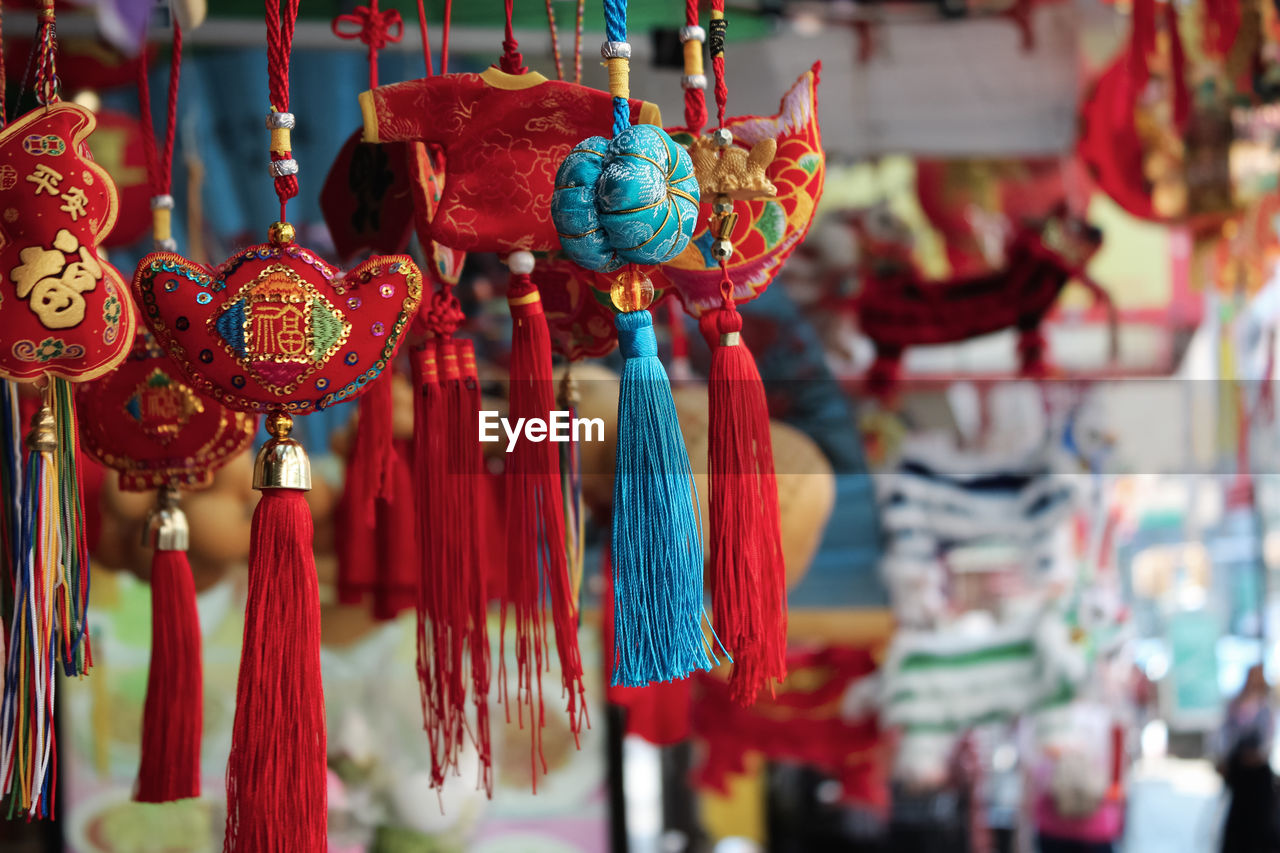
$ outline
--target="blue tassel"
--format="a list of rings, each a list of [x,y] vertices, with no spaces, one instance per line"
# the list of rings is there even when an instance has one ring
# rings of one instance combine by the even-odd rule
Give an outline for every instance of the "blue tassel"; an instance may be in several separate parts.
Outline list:
[[[651,314],[642,310],[615,316],[621,350],[626,359],[620,384],[612,540],[615,622],[613,685],[633,687],[684,678],[694,671],[711,669],[712,662],[703,630],[703,545],[697,494],[667,374],[658,356]]]

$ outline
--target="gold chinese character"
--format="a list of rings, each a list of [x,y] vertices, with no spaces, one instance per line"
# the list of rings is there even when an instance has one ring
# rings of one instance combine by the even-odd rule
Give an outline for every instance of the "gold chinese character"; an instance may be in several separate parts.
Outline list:
[[[267,356],[278,356],[290,361],[305,361],[306,337],[304,330],[305,320],[302,308],[296,304],[259,302],[253,306],[251,316],[251,332],[255,354],[260,357]]]
[[[77,221],[79,216],[86,213],[87,196],[82,188],[78,187],[72,187],[69,192],[63,194],[59,197],[65,202],[59,209],[69,214],[73,222]]]
[[[19,299],[29,299],[29,306],[47,329],[62,329],[74,327],[84,319],[86,305],[82,294],[94,290],[104,274],[101,264],[67,229],[61,229],[54,238],[52,250],[37,246],[24,247],[19,254],[22,263],[9,272]],[[78,254],[78,260],[67,262],[67,254]]]
[[[44,164],[38,164],[32,173],[26,176],[26,180],[36,185],[35,195],[40,195],[41,191],[46,191],[50,196],[58,195],[58,184],[63,178],[62,174]]]

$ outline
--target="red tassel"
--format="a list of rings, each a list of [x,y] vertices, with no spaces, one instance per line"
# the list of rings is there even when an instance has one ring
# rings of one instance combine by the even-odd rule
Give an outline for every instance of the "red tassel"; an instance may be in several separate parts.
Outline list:
[[[200,797],[200,758],[203,702],[202,683],[201,638],[193,574],[184,550],[155,550],[151,566],[152,615],[152,649],[143,719],[140,766],[135,799],[140,802],[158,803]]]
[[[473,739],[479,753],[480,783],[491,798],[493,793],[492,747],[489,708],[491,665],[488,631],[488,595],[481,537],[489,528],[481,522],[484,518],[482,490],[486,487],[484,462],[479,442],[479,416],[482,400],[473,344],[466,339],[453,342],[459,365],[460,381],[450,387],[453,416],[450,423],[448,457],[458,465],[454,478],[455,489],[447,493],[460,498],[454,520],[465,534],[464,544],[465,558],[460,561],[463,600],[467,610],[467,648],[470,661],[472,698],[476,717]]]
[[[712,349],[709,395],[708,470],[709,477],[710,559],[709,586],[713,599],[713,621],[720,639],[735,662],[729,683],[735,702],[751,704],[762,687],[785,678],[786,627],[787,623],[785,563],[781,546],[780,520],[768,414],[763,386],[754,361],[740,337],[743,320],[731,303],[725,308],[702,315],[700,326]]]
[[[479,385],[472,344],[452,339],[429,343],[415,354],[413,368],[418,392],[415,427],[415,456],[420,538],[424,542],[418,604],[418,672],[422,695],[424,723],[431,747],[433,784],[442,786],[450,769],[457,771],[460,751],[469,730],[480,755],[480,784],[492,795],[492,751],[488,704],[490,661],[487,627],[487,595],[480,555],[480,526],[477,519],[483,465],[478,440]],[[475,710],[474,729],[467,721],[468,681]]]
[[[531,752],[535,792],[539,763],[544,774],[548,769],[542,751],[541,730],[545,723],[541,679],[546,653],[545,596],[550,596],[559,659],[571,730],[577,742],[583,721],[584,701],[583,673],[577,635],[578,617],[567,566],[564,509],[558,447],[548,438],[542,443],[520,438],[507,456],[507,587],[502,622],[504,648],[508,606],[515,613],[516,657],[519,668],[517,705],[522,728],[527,706],[532,737]],[[513,271],[507,296],[513,320],[510,368],[510,420],[537,419],[549,423],[556,407],[549,330],[538,291],[527,273]],[[512,265],[521,263],[513,254]]]
[[[387,565],[385,561],[370,558],[392,534],[378,523],[383,505],[393,497],[395,470],[398,464],[393,441],[392,423],[393,413],[391,380],[389,376],[376,381],[359,399],[359,415],[347,464],[343,494],[340,500],[336,535],[338,564],[337,588],[339,601],[347,605],[359,604],[372,592],[376,601],[384,578],[378,577],[379,567]]]
[[[377,561],[383,570],[375,589],[373,613],[375,620],[393,620],[401,613],[415,607],[419,577],[418,556],[422,550],[418,543],[417,516],[412,481],[408,442],[395,441],[391,456],[393,463],[391,499],[379,499],[377,503]]]
[[[327,818],[326,726],[320,664],[320,614],[317,578],[312,546],[314,525],[302,490],[266,487],[253,516],[248,573],[248,596],[231,750],[227,767],[227,818],[224,851],[233,853],[325,853]]]
[[[447,345],[428,342],[414,358],[415,381],[419,390],[415,428],[419,530],[423,543],[423,562],[418,601],[418,672],[424,712],[424,725],[431,748],[433,784],[442,786],[450,768],[455,768],[464,725],[465,689],[463,678],[460,642],[454,641],[466,622],[455,572],[460,530],[448,523],[453,495],[449,494],[446,384],[450,376],[441,373],[441,354]],[[455,355],[452,376],[457,377]]]
[[[348,477],[353,473],[365,480],[366,486],[361,491],[363,502],[357,509],[370,526],[375,523],[376,503],[378,499],[392,500],[394,473],[398,463],[394,446],[393,425],[394,412],[391,376],[387,375],[374,382],[359,400],[359,415]]]

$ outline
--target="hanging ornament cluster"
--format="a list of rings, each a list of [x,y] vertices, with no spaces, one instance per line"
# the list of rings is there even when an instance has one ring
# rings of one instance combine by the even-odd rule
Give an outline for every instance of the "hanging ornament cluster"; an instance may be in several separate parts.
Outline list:
[[[547,419],[557,405],[551,371],[551,339],[532,252],[556,248],[556,232],[545,204],[554,191],[554,167],[581,137],[611,127],[616,107],[609,95],[563,80],[550,80],[525,68],[511,26],[512,5],[508,3],[504,52],[498,64],[478,74],[429,74],[426,78],[376,88],[361,95],[366,143],[410,143],[415,147],[415,221],[438,288],[418,318],[426,341],[415,352],[417,490],[424,563],[419,606],[419,670],[437,783],[456,761],[470,704],[475,706],[475,733],[486,787],[490,781],[487,712],[489,673],[482,539],[488,510],[478,439],[478,384],[470,342],[455,337],[463,316],[453,291],[463,251],[488,251],[506,255],[511,272],[507,295],[513,321],[509,416]],[[510,708],[514,694],[517,722],[529,725],[534,776],[547,769],[540,742],[545,721],[542,679],[553,638],[566,708],[575,739],[585,722],[583,670],[577,639],[577,594],[566,551],[565,491],[558,450],[548,443],[521,442],[507,457],[501,649],[510,631],[517,670],[512,691],[499,672],[499,698]],[[621,108],[630,116],[659,121],[653,105],[625,100]],[[548,637],[545,612],[552,615],[555,637]],[[463,682],[469,658],[470,687]]]
[[[279,6],[267,5],[271,151],[269,167],[280,202],[280,219],[269,228],[270,242],[242,250],[213,270],[166,251],[143,257],[133,280],[134,295],[155,338],[168,353],[184,381],[226,407],[245,412],[264,412],[270,438],[260,450],[254,468],[254,487],[264,493],[253,515],[244,637],[227,779],[227,851],[294,850],[318,853],[326,848],[326,732],[319,655],[319,595],[312,547],[313,525],[304,495],[311,485],[310,465],[302,446],[290,436],[293,416],[356,398],[378,383],[399,349],[421,299],[421,274],[408,256],[374,257],[344,275],[294,241],[294,229],[287,221],[287,202],[298,192],[298,165],[291,152],[290,131],[296,122],[289,110],[289,62],[298,9],[297,0]]]
[[[118,208],[117,193],[106,171],[92,161],[86,141],[95,126],[93,116],[81,107],[59,101],[56,67],[55,15],[52,0],[43,0],[38,11],[35,93],[40,106],[0,131],[0,326],[0,375],[6,380],[3,401],[4,449],[0,456],[0,477],[9,500],[3,513],[4,562],[14,585],[0,709],[0,795],[9,796],[11,812],[31,818],[51,816],[56,784],[55,705],[58,662],[65,676],[85,676],[92,664],[87,617],[89,570],[78,463],[79,440],[71,385],[100,377],[125,358],[133,338],[134,320],[120,276],[99,254],[98,246],[115,224]],[[41,396],[24,447],[18,386],[12,383],[37,383]]]
[[[180,490],[207,488],[218,468],[249,448],[258,424],[255,416],[226,408],[187,383],[146,328],[140,328],[126,360],[114,372],[77,390],[80,425],[86,449],[101,462],[118,472],[122,491],[159,490],[142,539],[153,551],[150,575],[152,598],[152,652],[144,711],[136,800],[144,802],[166,802],[199,796],[203,689],[200,628],[193,575],[186,553],[191,529],[180,505]],[[176,250],[171,224],[171,179],[181,58],[181,31],[175,22],[163,140],[158,149],[151,125],[150,91],[146,63],[138,64],[138,91],[151,197],[153,247],[160,251]]]
[[[691,471],[666,372],[658,358],[650,306],[655,292],[649,276],[634,263],[661,263],[683,250],[694,229],[699,199],[689,155],[659,127],[633,126],[628,104],[630,46],[626,40],[626,2],[606,0],[606,40],[601,51],[609,70],[609,90],[614,102],[613,138],[591,137],[576,146],[561,163],[550,208],[563,249],[579,263],[604,272],[618,271],[610,288],[619,340],[625,360],[619,391],[617,456],[614,489],[612,549],[615,625],[613,684],[634,686],[686,677],[694,671],[711,668],[710,644],[704,634],[702,526]]]

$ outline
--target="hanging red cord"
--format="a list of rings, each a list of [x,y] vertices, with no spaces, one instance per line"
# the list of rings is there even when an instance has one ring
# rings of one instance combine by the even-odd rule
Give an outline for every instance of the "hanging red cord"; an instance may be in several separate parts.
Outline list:
[[[581,84],[582,74],[582,49],[584,20],[585,0],[578,0],[576,10],[575,35],[574,58],[574,84]]]
[[[505,32],[503,44],[503,54],[500,61],[500,68],[505,72],[511,74],[523,74],[528,70],[524,66],[518,43],[514,36],[513,23],[513,10],[514,0],[504,0],[505,10]]]
[[[176,132],[177,97],[179,88],[182,39],[180,28],[176,19],[173,24],[173,35],[163,147],[158,150],[152,118],[149,84],[148,65],[145,52],[138,59],[138,90],[140,117],[149,184],[152,197],[170,195],[172,180],[171,171]]]
[[[0,15],[0,129],[3,129],[7,124],[7,107],[5,95],[7,91],[7,81],[4,64],[2,25],[2,15]]]
[[[424,58],[424,63],[427,77],[434,76],[433,62],[428,34],[428,27],[426,13],[424,4],[424,0],[417,0],[418,23]]]
[[[724,47],[727,24],[724,14],[724,0],[712,0],[711,19],[709,29],[709,47],[715,81],[715,96],[718,118],[718,127],[724,128],[727,100],[727,88],[724,64]]]
[[[686,23],[680,33],[684,54],[684,74],[682,78],[685,105],[684,112],[686,129],[692,134],[696,135],[700,134],[707,121],[707,114],[704,90],[706,85],[703,63],[703,44],[706,39],[706,34],[699,24],[699,9],[698,0],[686,0]]]
[[[297,163],[292,157],[290,134],[295,119],[289,111],[289,72],[291,48],[299,9],[299,0],[283,0],[281,9],[276,0],[266,0],[267,48],[271,113],[268,118],[268,127],[271,131],[271,172],[281,207],[280,222],[287,222],[287,202],[298,194]]]
[[[448,74],[449,44],[451,28],[452,6],[452,0],[446,0],[445,5],[443,31],[442,39],[441,74]]]
[[[557,80],[564,80],[564,75],[560,49],[557,25],[553,5],[553,0],[546,0],[545,4],[553,58],[555,67]]]
[[[398,10],[379,10],[377,0],[370,0],[369,6],[357,6],[351,13],[337,15],[331,25],[331,31],[338,37],[344,39],[358,39],[368,47],[369,78],[369,89],[378,88],[378,51],[390,43],[398,43],[403,37],[403,21]]]

